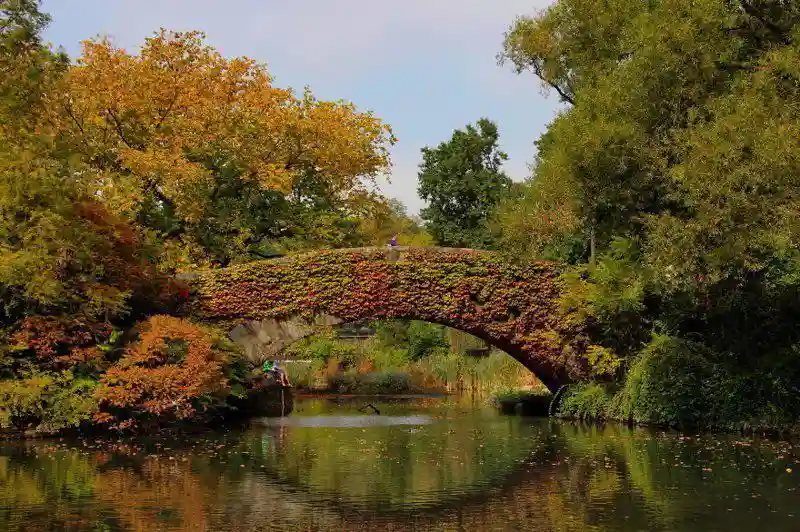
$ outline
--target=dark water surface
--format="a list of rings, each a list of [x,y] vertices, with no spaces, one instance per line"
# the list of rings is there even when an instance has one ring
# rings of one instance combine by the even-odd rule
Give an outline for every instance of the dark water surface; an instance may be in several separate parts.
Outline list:
[[[733,437],[684,435],[612,426],[600,428],[497,415],[491,410],[450,399],[375,400],[355,399],[344,401],[300,399],[289,418],[257,420],[250,428],[173,440],[110,442],[41,441],[0,445],[0,530],[21,531],[60,530],[209,530],[232,531],[257,530],[377,530],[559,530],[780,531],[800,530],[800,448],[785,442],[757,441]],[[369,402],[381,410],[381,415],[366,415],[357,410]]]

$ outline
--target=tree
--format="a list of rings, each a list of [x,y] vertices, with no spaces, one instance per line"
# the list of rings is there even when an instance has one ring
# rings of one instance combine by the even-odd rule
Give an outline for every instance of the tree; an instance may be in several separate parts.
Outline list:
[[[47,92],[53,82],[65,68],[67,61],[63,53],[55,54],[41,44],[40,34],[50,21],[50,16],[39,11],[39,0],[0,0],[0,85],[0,136],[15,135],[33,127],[32,118],[43,94]]]
[[[188,263],[206,260],[207,219],[234,212],[238,227],[225,227],[220,235],[234,248],[213,254],[228,259],[270,232],[262,220],[242,215],[253,207],[266,206],[304,186],[309,179],[317,181],[329,199],[345,207],[373,184],[374,177],[389,166],[388,145],[394,141],[390,128],[369,113],[359,113],[351,103],[316,100],[308,90],[299,98],[289,90],[275,87],[265,67],[248,58],[227,59],[205,44],[199,32],[173,33],[163,31],[146,41],[139,54],[130,54],[103,40],[85,42],[82,56],[67,71],[56,88],[48,93],[39,131],[53,135],[60,149],[78,155],[91,170],[84,177],[87,186],[116,212],[145,224],[186,252]]]
[[[422,148],[423,161],[420,166],[418,192],[428,204],[421,213],[427,229],[439,245],[482,249],[491,248],[493,244],[488,225],[488,219],[495,206],[509,189],[511,181],[501,170],[502,161],[508,158],[498,147],[498,130],[494,123],[486,119],[480,119],[474,127],[471,123],[463,130],[456,130],[451,139],[434,148]]]
[[[427,246],[432,244],[432,237],[425,229],[421,220],[417,217],[408,215],[405,205],[397,199],[390,199],[376,202],[372,215],[363,217],[362,230],[368,244],[380,246],[385,245],[393,236],[397,235],[400,245],[407,246]]]
[[[503,54],[519,71],[529,69],[572,104],[553,121],[540,141],[533,176],[496,218],[504,249],[517,257],[548,256],[581,264],[569,278],[568,305],[583,307],[592,339],[626,357],[639,358],[657,334],[666,334],[658,347],[694,345],[669,355],[705,358],[684,363],[712,368],[719,395],[737,398],[737,416],[746,404],[787,405],[800,376],[800,365],[795,361],[800,339],[793,317],[800,309],[799,198],[800,48],[796,39],[800,14],[796,3],[775,0],[612,2],[593,0],[560,0],[537,16],[520,19],[509,29]],[[746,387],[735,384],[742,378],[752,379]],[[598,263],[584,265],[594,254]]]
[[[535,17],[524,16],[517,19],[506,34],[502,52],[497,56],[500,63],[511,62],[518,73],[529,70],[539,78],[545,87],[555,90],[562,101],[574,105],[577,89],[591,83],[602,72],[626,58],[629,51],[625,42],[625,25],[619,23],[629,21],[648,9],[645,2],[627,2],[623,0],[575,0],[557,2]]]

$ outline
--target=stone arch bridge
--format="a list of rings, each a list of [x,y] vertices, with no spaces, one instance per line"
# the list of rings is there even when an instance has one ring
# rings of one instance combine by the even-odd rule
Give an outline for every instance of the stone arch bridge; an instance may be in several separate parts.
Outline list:
[[[437,323],[467,332],[506,352],[532,371],[553,392],[567,380],[563,353],[579,349],[557,311],[557,299],[561,290],[558,267],[555,263],[542,262],[526,265],[511,264],[494,253],[464,249],[399,247],[326,250],[249,263],[182,276],[190,285],[189,316],[204,322],[227,326],[232,329],[231,338],[250,352],[251,357],[271,357],[291,343],[312,333],[315,326],[378,319],[403,318]]]

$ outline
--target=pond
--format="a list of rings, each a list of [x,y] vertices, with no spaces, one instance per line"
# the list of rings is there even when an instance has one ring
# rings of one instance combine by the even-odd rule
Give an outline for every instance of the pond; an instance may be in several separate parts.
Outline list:
[[[499,415],[479,402],[446,398],[373,399],[299,399],[290,417],[254,420],[248,427],[176,439],[80,442],[65,440],[7,443],[0,445],[0,530],[18,531],[59,530],[220,530],[229,531],[262,530],[465,530],[604,530],[623,531],[800,530],[800,448],[787,442],[760,441],[729,436],[682,434],[614,426],[599,427]],[[358,411],[370,402],[381,414]]]

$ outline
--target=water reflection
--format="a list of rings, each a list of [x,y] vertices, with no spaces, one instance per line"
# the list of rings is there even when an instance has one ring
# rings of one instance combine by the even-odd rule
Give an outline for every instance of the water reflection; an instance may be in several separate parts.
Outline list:
[[[0,446],[0,529],[7,530],[440,530],[738,530],[759,526],[775,530],[796,530],[800,482],[794,470],[795,450],[789,443],[738,441],[734,438],[689,437],[616,427],[596,428],[496,416],[492,412],[438,400],[375,403],[382,416],[358,415],[362,402],[332,404],[317,400],[298,403],[296,414],[285,420],[263,420],[248,429],[208,435],[188,442],[172,441],[103,442],[32,442]]]

